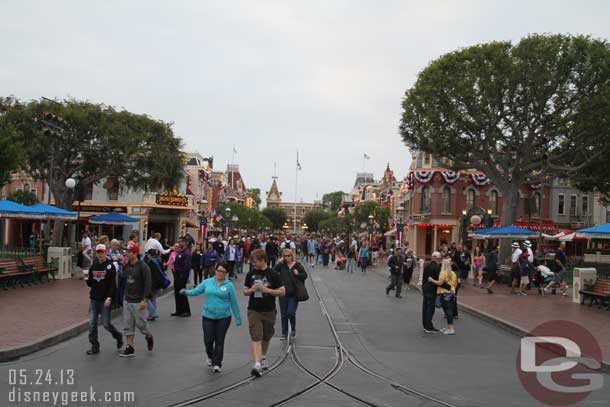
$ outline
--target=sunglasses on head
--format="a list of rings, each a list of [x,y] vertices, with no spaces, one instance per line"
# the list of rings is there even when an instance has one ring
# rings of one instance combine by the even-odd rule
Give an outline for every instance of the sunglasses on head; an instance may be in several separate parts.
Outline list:
[[[217,268],[216,267],[216,271],[221,271],[219,272],[226,273],[227,271],[227,270],[221,267]]]

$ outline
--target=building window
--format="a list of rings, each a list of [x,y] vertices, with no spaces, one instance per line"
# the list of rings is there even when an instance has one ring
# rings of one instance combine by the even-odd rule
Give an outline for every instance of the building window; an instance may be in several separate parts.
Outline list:
[[[417,163],[416,167],[419,168],[421,168],[423,165],[423,157],[422,153],[418,153],[417,158]]]
[[[445,213],[451,213],[451,191],[450,187],[446,186],[443,188],[442,195],[442,212]]]
[[[93,184],[89,183],[84,187],[85,189],[84,200],[93,200]]]
[[[588,214],[588,196],[583,196],[582,199],[582,214],[583,216],[587,216]]]
[[[576,216],[577,212],[577,196],[575,195],[571,195],[570,198],[570,206],[569,210],[570,216]]]
[[[532,205],[533,203],[532,214],[535,216],[540,217],[541,215],[541,194],[537,192],[533,194],[533,200]]]
[[[424,167],[430,167],[431,165],[431,154],[429,153],[425,153],[424,158]]]
[[[110,201],[114,201],[118,200],[119,190],[119,184],[117,179],[115,178],[108,178],[104,186],[107,190],[107,199]]]
[[[493,190],[489,192],[489,196],[488,209],[492,210],[491,211],[491,214],[496,215],[497,215],[498,201],[498,195],[497,191]]]
[[[28,192],[30,192],[30,185],[29,183],[25,183],[23,186],[23,191],[27,193]]]
[[[424,186],[421,191],[421,198],[420,213],[430,213],[431,211],[431,191],[430,186]]]
[[[467,192],[467,196],[466,209],[469,210],[475,207],[475,200],[476,196],[475,192],[473,189],[469,189]]]
[[[563,194],[559,194],[558,197],[558,206],[557,211],[558,215],[565,215],[565,195]]]

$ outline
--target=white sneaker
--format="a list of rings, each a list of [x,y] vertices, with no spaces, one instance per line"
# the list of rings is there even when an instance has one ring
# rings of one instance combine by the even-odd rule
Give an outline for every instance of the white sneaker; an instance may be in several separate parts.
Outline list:
[[[210,358],[206,357],[206,363],[208,367],[212,367],[212,362]]]
[[[262,375],[262,367],[260,363],[258,362],[256,362],[253,366],[251,370],[251,375],[257,377],[263,376]]]
[[[219,366],[215,366],[217,365],[213,366],[212,371],[216,373],[220,373],[221,371],[221,367]]]
[[[260,364],[262,369],[264,370],[268,370],[269,368],[268,362],[266,358],[262,358]]]

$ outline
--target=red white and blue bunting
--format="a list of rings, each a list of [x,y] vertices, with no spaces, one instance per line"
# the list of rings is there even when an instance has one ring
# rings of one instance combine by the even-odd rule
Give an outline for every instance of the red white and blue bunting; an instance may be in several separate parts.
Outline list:
[[[475,174],[471,174],[472,179],[474,184],[477,186],[483,186],[489,184],[490,181],[488,177],[484,174],[479,174],[473,173]]]
[[[417,181],[418,182],[422,184],[426,184],[432,181],[434,175],[434,171],[415,171],[414,176]]]
[[[457,182],[460,177],[460,173],[459,172],[449,171],[441,171],[441,173],[446,183],[451,184],[455,184],[453,183]]]

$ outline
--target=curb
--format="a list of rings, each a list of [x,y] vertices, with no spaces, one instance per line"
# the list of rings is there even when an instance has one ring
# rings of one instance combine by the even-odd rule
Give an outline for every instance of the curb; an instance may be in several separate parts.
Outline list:
[[[34,341],[29,342],[24,345],[11,348],[0,349],[0,363],[14,361],[24,356],[58,344],[77,336],[84,332],[88,331],[89,324],[89,320],[87,318],[81,322],[76,323],[64,330],[52,333]],[[111,320],[122,314],[122,309],[115,309],[111,311]],[[161,298],[173,290],[173,286],[171,286],[161,292],[157,299]]]

